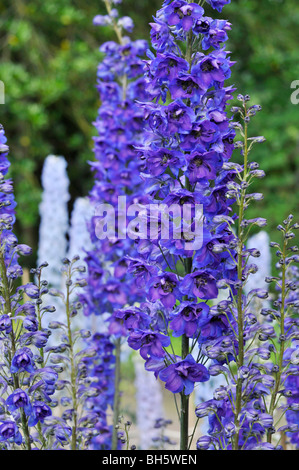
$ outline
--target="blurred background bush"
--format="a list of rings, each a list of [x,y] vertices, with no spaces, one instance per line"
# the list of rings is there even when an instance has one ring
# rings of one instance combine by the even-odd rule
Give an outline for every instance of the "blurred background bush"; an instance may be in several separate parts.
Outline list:
[[[97,91],[95,87],[97,65],[101,57],[98,46],[105,41],[114,38],[109,29],[96,27],[92,25],[93,16],[105,12],[103,1],[97,0],[0,0],[0,50],[1,58],[0,79],[5,83],[5,104],[0,106],[0,122],[4,125],[10,148],[11,174],[14,180],[16,198],[18,203],[16,229],[19,240],[30,245],[36,250],[38,239],[39,216],[38,207],[41,196],[40,174],[44,160],[48,154],[62,155],[67,159],[71,194],[70,207],[77,196],[86,196],[94,181],[87,161],[93,160],[92,139],[94,132],[92,123],[96,116],[99,104]],[[236,61],[230,83],[237,87],[238,93],[249,94],[253,104],[261,104],[264,110],[256,116],[250,127],[251,135],[264,135],[268,141],[256,147],[254,158],[266,172],[267,176],[256,189],[265,193],[263,202],[254,204],[248,215],[266,217],[268,221],[268,232],[273,240],[277,239],[275,227],[291,212],[299,219],[298,201],[299,189],[299,106],[291,103],[291,83],[299,78],[298,41],[299,19],[299,0],[233,0],[217,17],[225,18],[232,23],[228,48],[231,52],[231,58]],[[120,10],[121,14],[131,16],[135,23],[133,37],[149,39],[149,23],[155,13],[161,6],[161,0],[123,0]],[[30,266],[35,263],[35,258],[26,260]],[[207,7],[207,14],[212,12]]]

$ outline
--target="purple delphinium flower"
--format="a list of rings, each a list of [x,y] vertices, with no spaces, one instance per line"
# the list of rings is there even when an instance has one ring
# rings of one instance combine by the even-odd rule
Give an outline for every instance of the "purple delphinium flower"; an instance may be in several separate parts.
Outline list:
[[[176,26],[178,29],[181,28],[185,31],[188,31],[192,28],[194,21],[202,16],[204,11],[202,7],[195,3],[188,3],[184,1],[180,0],[175,0],[168,5],[164,9],[164,14],[165,22],[172,26]]]
[[[11,369],[11,373],[16,373],[20,371],[26,371],[31,373],[35,371],[33,364],[33,354],[31,350],[27,347],[24,347],[16,351],[15,355],[13,356],[10,371]]]
[[[12,330],[12,324],[11,319],[9,315],[4,314],[0,316],[0,331],[4,332],[7,334],[11,332]]]
[[[128,260],[129,262],[127,270],[134,275],[136,284],[139,289],[143,288],[151,278],[153,275],[157,274],[157,267],[153,264],[149,264],[146,260],[139,258],[135,258],[129,257]]]
[[[209,380],[209,375],[208,371],[205,366],[197,363],[190,353],[185,359],[178,362],[170,365],[163,370],[159,374],[159,378],[165,382],[165,387],[172,392],[175,393],[183,392],[185,395],[189,395],[193,390],[196,382],[204,382]]]
[[[22,444],[22,436],[20,432],[16,423],[12,421],[7,420],[5,421],[0,421],[0,442],[5,442],[14,443],[18,445]]]
[[[33,403],[32,404],[32,409],[31,413],[29,417],[28,424],[30,426],[35,426],[38,422],[43,423],[45,419],[46,418],[52,415],[52,411],[50,407],[42,401],[37,401]]]
[[[190,182],[193,184],[203,179],[214,180],[217,172],[220,168],[222,163],[221,156],[215,152],[209,152],[201,153],[196,151],[187,156],[188,168],[188,174]]]
[[[202,46],[204,50],[208,50],[211,46],[216,49],[220,48],[221,44],[228,39],[227,33],[226,31],[231,29],[231,24],[225,20],[213,20],[209,25],[208,31],[204,35]],[[197,24],[198,26],[198,21]]]
[[[177,276],[173,273],[166,273],[155,277],[150,281],[149,296],[151,301],[161,300],[162,304],[167,308],[171,308],[175,305],[176,301],[179,297],[178,284],[178,280]]]
[[[210,309],[208,305],[203,302],[195,303],[184,301],[170,314],[170,320],[169,327],[173,332],[173,337],[185,335],[190,338],[194,337],[197,333],[199,328],[200,328],[209,322],[208,313]]]
[[[6,400],[6,404],[8,408],[8,410],[12,413],[19,409],[19,408],[23,408],[27,416],[31,413],[32,409],[32,408],[28,394],[23,390],[21,389],[16,389],[12,394],[8,396]]]
[[[151,262],[142,264],[145,260],[136,261],[139,256],[134,243],[127,235],[128,220],[123,221],[123,216],[127,214],[127,208],[132,204],[142,204],[148,198],[144,193],[144,185],[140,175],[144,164],[138,157],[137,148],[143,138],[143,128],[144,110],[136,103],[148,98],[143,75],[144,60],[148,47],[147,42],[139,39],[134,41],[128,36],[133,28],[133,21],[128,17],[117,18],[116,8],[108,9],[107,15],[95,17],[95,25],[108,25],[115,30],[118,41],[109,40],[99,47],[103,57],[97,68],[97,88],[101,104],[94,125],[97,134],[94,138],[94,161],[90,164],[94,175],[94,184],[89,196],[90,202],[95,214],[87,224],[92,246],[86,254],[87,276],[87,284],[83,293],[79,295],[86,316],[103,316],[99,319],[101,339],[93,336],[92,342],[98,352],[97,356],[88,361],[88,368],[98,381],[98,385],[94,384],[94,390],[99,394],[87,400],[87,413],[92,408],[99,416],[94,426],[98,434],[89,439],[89,449],[110,449],[112,434],[116,432],[107,422],[107,413],[109,408],[114,406],[114,393],[119,394],[114,389],[114,372],[116,364],[114,343],[120,342],[122,337],[126,337],[131,329],[140,326],[144,327],[147,323],[144,318],[144,314],[137,309],[125,311],[125,307],[143,299],[143,285],[156,270]],[[115,218],[115,232],[111,235],[100,237],[97,229],[102,219],[96,213],[97,207],[104,203],[113,205]],[[159,174],[159,163],[153,160],[153,173]],[[127,198],[123,207],[118,205],[121,196]],[[98,341],[102,342],[103,347],[110,349],[109,354],[102,349]],[[138,278],[133,278],[132,271],[138,273]]]
[[[207,1],[212,7],[213,8],[220,12],[221,12],[223,7],[231,2],[231,0],[207,0]]]
[[[149,318],[140,308],[136,307],[131,307],[115,310],[109,319],[109,330],[111,334],[117,334],[116,331],[118,330],[123,332],[123,327],[127,330],[146,328],[148,327],[150,322]],[[125,335],[126,333],[122,334]]]
[[[128,338],[128,343],[131,348],[135,350],[139,350],[141,355],[145,360],[149,356],[152,358],[161,358],[165,356],[164,348],[168,347],[170,344],[170,337],[166,336],[159,333],[156,333],[150,330],[135,330],[131,332]]]
[[[169,85],[169,89],[172,99],[185,99],[193,97],[201,86],[200,80],[197,76],[193,76],[189,74],[181,74],[180,77],[174,79]]]
[[[148,168],[150,173],[154,176],[158,176],[165,172],[168,168],[174,173],[176,173],[180,166],[180,161],[182,157],[180,152],[169,151],[166,149],[156,149],[158,150],[151,151],[151,150],[146,153],[146,159]]]
[[[178,131],[183,134],[189,132],[192,127],[192,123],[194,119],[194,112],[180,100],[176,100],[176,101],[166,106],[162,110],[163,125],[161,130],[166,132],[169,135],[175,134]]]
[[[233,237],[225,227],[214,220],[216,216],[228,217],[234,197],[227,198],[227,183],[233,181],[236,175],[226,164],[231,157],[235,133],[227,114],[227,102],[232,99],[233,87],[225,87],[225,81],[230,77],[232,62],[224,46],[230,26],[228,22],[207,17],[202,6],[180,0],[166,0],[151,24],[151,38],[154,51],[148,52],[148,59],[145,63],[146,90],[150,96],[148,100],[144,99],[138,104],[145,114],[144,142],[138,146],[138,154],[143,165],[141,174],[149,204],[159,204],[163,210],[160,218],[151,214],[148,221],[157,224],[155,235],[149,230],[150,236],[145,240],[136,240],[137,250],[141,259],[140,272],[147,275],[138,286],[143,290],[144,298],[141,308],[150,315],[150,326],[130,330],[129,345],[137,350],[140,346],[140,339],[149,334],[161,334],[165,337],[182,337],[182,356],[173,357],[173,363],[168,364],[170,355],[158,357],[148,348],[144,354],[145,368],[166,383],[166,387],[173,392],[189,395],[193,390],[195,382],[207,381],[210,375],[202,364],[198,364],[190,353],[198,343],[204,360],[221,353],[221,363],[232,359],[235,344],[233,340],[233,317],[225,312],[219,318],[205,301],[217,299],[218,293],[217,283],[224,278],[234,282],[237,272],[233,257],[222,251],[222,246],[228,247]],[[169,215],[169,237],[164,237],[166,224],[162,218]],[[143,271],[143,266],[155,265],[156,272]],[[222,335],[228,336],[229,342],[222,344]],[[189,243],[201,237],[199,245]],[[188,207],[190,216],[186,217],[183,210]],[[201,229],[200,236],[197,231],[199,224]],[[140,274],[136,268],[136,279]],[[227,422],[227,433],[231,429]],[[202,51],[198,46],[202,41]]]
[[[14,279],[22,274],[22,270],[18,262],[18,258],[19,256],[15,248],[17,245],[17,237],[13,234],[12,229],[16,219],[15,212],[16,203],[14,197],[12,180],[8,179],[7,175],[10,165],[10,163],[7,157],[9,149],[3,127],[0,124],[0,198],[1,202],[0,215],[0,229],[1,231],[0,240],[3,247],[3,254],[9,278]]]
[[[182,293],[191,297],[205,299],[212,299],[216,298],[218,294],[218,290],[216,280],[214,276],[204,270],[199,270],[189,274],[187,274],[181,284],[180,289]]]

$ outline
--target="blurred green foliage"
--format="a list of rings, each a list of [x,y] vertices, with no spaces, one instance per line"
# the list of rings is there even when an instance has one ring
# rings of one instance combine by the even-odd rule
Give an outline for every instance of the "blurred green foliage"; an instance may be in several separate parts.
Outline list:
[[[99,103],[95,87],[97,65],[101,57],[99,47],[103,41],[114,38],[109,28],[93,27],[92,20],[95,15],[105,12],[104,3],[100,0],[0,0],[0,39],[1,68],[0,79],[5,83],[5,105],[0,105],[0,122],[4,125],[10,148],[11,174],[14,180],[18,211],[17,234],[22,242],[37,247],[39,221],[38,206],[41,194],[40,175],[44,159],[49,154],[63,155],[67,159],[70,181],[71,203],[78,196],[85,196],[93,184],[88,162],[93,159],[92,145],[93,125]],[[264,110],[253,119],[250,129],[251,135],[265,135],[267,142],[255,148],[254,158],[267,173],[267,177],[259,183],[256,189],[265,193],[264,201],[254,205],[249,215],[267,217],[272,238],[276,239],[275,227],[290,211],[299,219],[298,203],[299,189],[299,106],[291,103],[291,83],[299,78],[298,44],[299,14],[298,0],[233,0],[217,17],[225,18],[232,23],[228,48],[231,52],[231,58],[236,61],[230,82],[236,86],[239,93],[251,94],[253,104],[261,104]],[[156,11],[161,5],[161,0],[123,0],[120,10],[121,14],[131,16],[135,23],[134,38],[149,38],[149,23]],[[215,15],[208,7],[206,12]]]

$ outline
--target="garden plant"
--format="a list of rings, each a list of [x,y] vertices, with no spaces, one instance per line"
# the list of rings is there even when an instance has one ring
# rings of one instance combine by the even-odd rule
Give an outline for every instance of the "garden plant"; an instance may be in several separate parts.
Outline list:
[[[297,449],[299,445],[299,309],[296,231],[299,225],[292,214],[281,214],[281,223],[277,228],[281,240],[271,242],[276,273],[265,276],[266,289],[256,281],[261,248],[249,246],[250,235],[267,228],[267,220],[259,215],[259,203],[263,198],[263,182],[266,175],[258,162],[258,148],[268,144],[262,135],[252,135],[252,123],[263,110],[246,92],[233,86],[235,61],[226,47],[233,24],[222,17],[224,11],[229,19],[230,0],[165,0],[149,24],[149,39],[132,39],[133,19],[119,14],[121,0],[103,0],[104,13],[93,17],[93,26],[108,29],[115,38],[100,45],[101,59],[98,65],[95,92],[99,105],[94,123],[93,158],[89,163],[94,185],[80,207],[85,214],[82,243],[75,255],[70,249],[55,267],[55,282],[50,260],[40,260],[46,230],[56,235],[48,238],[48,250],[56,255],[66,250],[66,204],[68,200],[66,177],[55,182],[55,165],[66,164],[53,155],[47,162],[52,168],[41,208],[43,214],[38,265],[33,267],[26,282],[21,257],[31,255],[32,248],[18,241],[14,230],[17,214],[12,180],[9,176],[9,149],[4,129],[0,129],[0,314],[0,448],[6,450],[139,450],[142,438],[132,434],[137,415],[126,413],[127,398],[123,380],[128,368],[140,374],[138,385],[143,394],[139,407],[151,410],[139,428],[152,437],[147,449],[214,450],[268,450]],[[165,393],[173,405],[170,420],[159,403]],[[177,430],[177,443],[167,433],[174,422]]]

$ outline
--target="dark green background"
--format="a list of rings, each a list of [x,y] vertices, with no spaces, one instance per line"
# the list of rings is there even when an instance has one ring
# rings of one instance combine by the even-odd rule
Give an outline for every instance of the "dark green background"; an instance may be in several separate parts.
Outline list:
[[[93,125],[99,103],[95,86],[97,65],[101,57],[98,48],[102,42],[113,37],[109,28],[93,27],[92,20],[95,15],[104,12],[104,3],[100,0],[0,0],[0,49],[1,59],[0,78],[5,84],[5,105],[0,105],[0,122],[4,125],[10,148],[11,172],[15,185],[15,193],[18,205],[16,231],[20,241],[31,245],[35,252],[37,247],[39,218],[38,209],[41,194],[40,175],[44,159],[50,153],[64,155],[68,162],[71,195],[70,210],[75,197],[86,195],[94,182],[87,161],[93,159],[92,145]],[[250,127],[250,135],[265,135],[267,142],[256,146],[253,157],[267,173],[266,178],[258,182],[256,189],[265,193],[264,201],[256,204],[250,210],[249,216],[260,216],[268,218],[268,230],[273,240],[279,238],[275,226],[291,212],[299,219],[298,202],[299,188],[299,106],[291,103],[291,83],[299,78],[298,32],[299,28],[299,9],[298,0],[233,0],[220,14],[207,8],[207,12],[230,21],[233,25],[228,45],[232,60],[237,61],[230,82],[236,86],[239,93],[248,94],[252,97],[252,103],[262,105],[263,111],[256,116]],[[162,2],[157,0],[124,0],[119,12],[133,18],[135,23],[134,38],[149,38],[149,23]]]

